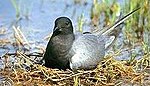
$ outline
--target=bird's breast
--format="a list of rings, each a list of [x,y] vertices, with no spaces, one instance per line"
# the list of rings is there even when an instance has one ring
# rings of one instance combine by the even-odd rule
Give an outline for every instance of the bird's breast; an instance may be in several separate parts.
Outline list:
[[[51,44],[52,50],[51,54],[52,52],[55,56],[56,55],[57,58],[70,58],[65,56],[68,56],[68,54],[71,48],[73,43],[73,39],[72,35],[68,35],[64,36],[65,35],[59,35],[61,36],[56,36],[51,39]]]

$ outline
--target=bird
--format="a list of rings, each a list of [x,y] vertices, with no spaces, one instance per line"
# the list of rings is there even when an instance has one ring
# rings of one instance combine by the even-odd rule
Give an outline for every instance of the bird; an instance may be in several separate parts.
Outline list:
[[[42,62],[43,60],[45,61],[44,66],[51,68],[56,68],[64,70],[68,69],[75,70],[83,69],[86,70],[96,68],[96,67],[101,60],[102,60],[105,55],[105,51],[108,46],[105,45],[107,45],[106,42],[107,38],[106,35],[109,33],[116,27],[122,23],[127,19],[134,13],[141,8],[138,8],[134,10],[126,15],[105,31],[101,32],[94,33],[88,32],[75,34],[74,31],[72,21],[67,17],[58,17],[55,21],[53,32],[51,37],[47,45],[45,53],[43,59],[42,57]]]

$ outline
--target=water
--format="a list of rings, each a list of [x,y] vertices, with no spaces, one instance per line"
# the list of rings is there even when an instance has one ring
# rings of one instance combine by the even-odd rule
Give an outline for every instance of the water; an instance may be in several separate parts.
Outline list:
[[[75,4],[73,0],[65,1],[67,0],[56,0],[58,1],[52,0],[16,0],[17,2],[17,4],[16,4],[19,9],[20,17],[18,22],[17,23],[16,10],[11,1],[12,0],[3,0],[5,1],[0,1],[0,26],[3,26],[7,28],[7,34],[3,35],[5,36],[0,36],[1,39],[6,38],[12,40],[14,40],[13,35],[14,32],[12,27],[13,25],[17,25],[21,27],[21,30],[29,42],[32,46],[32,49],[39,45],[44,45],[45,48],[48,41],[44,39],[47,36],[51,33],[54,25],[54,20],[58,17],[62,16],[66,16],[72,19],[73,23],[75,28],[77,28],[77,20],[80,15],[81,17],[81,14],[84,14],[85,19],[88,21],[90,20],[90,15],[89,10],[91,9],[92,1],[90,0],[87,1],[89,2],[85,5],[82,4],[84,3],[79,4]],[[6,45],[7,49],[0,48],[0,56],[2,56],[6,51],[10,51],[10,49],[13,53],[13,47],[9,45]],[[85,30],[90,30],[87,28],[85,28]],[[0,29],[2,29],[1,27]]]

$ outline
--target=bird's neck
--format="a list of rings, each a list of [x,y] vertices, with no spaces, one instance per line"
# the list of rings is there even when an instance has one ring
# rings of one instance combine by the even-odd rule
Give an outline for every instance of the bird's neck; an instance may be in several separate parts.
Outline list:
[[[70,43],[74,41],[75,37],[74,34],[70,34],[64,35],[65,34],[60,34],[52,38],[55,39],[57,41],[58,39],[58,41],[63,43],[66,42],[68,43],[69,41]]]

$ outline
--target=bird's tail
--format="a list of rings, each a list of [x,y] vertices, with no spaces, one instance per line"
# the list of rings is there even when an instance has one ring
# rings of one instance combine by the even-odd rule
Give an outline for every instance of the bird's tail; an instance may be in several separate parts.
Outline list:
[[[131,14],[133,14],[140,9],[140,8],[141,7],[137,8],[134,10],[130,12],[123,17],[121,18],[108,28],[106,29],[102,29],[104,30],[94,33],[97,35],[107,35],[108,34],[118,26],[121,24],[130,17],[133,15]]]
[[[126,14],[124,17],[120,18],[118,21],[115,22],[113,25],[111,25],[110,27],[104,30],[97,32],[96,35],[112,36],[113,38],[111,38],[111,42],[105,46],[106,49],[108,49],[114,42],[116,40],[116,38],[119,34],[120,33],[122,26],[121,27],[118,27],[120,25],[126,20],[133,15],[132,14],[133,14],[140,9],[140,7],[128,13],[128,14]],[[116,28],[117,26],[118,28]],[[116,29],[115,28],[116,28]]]

